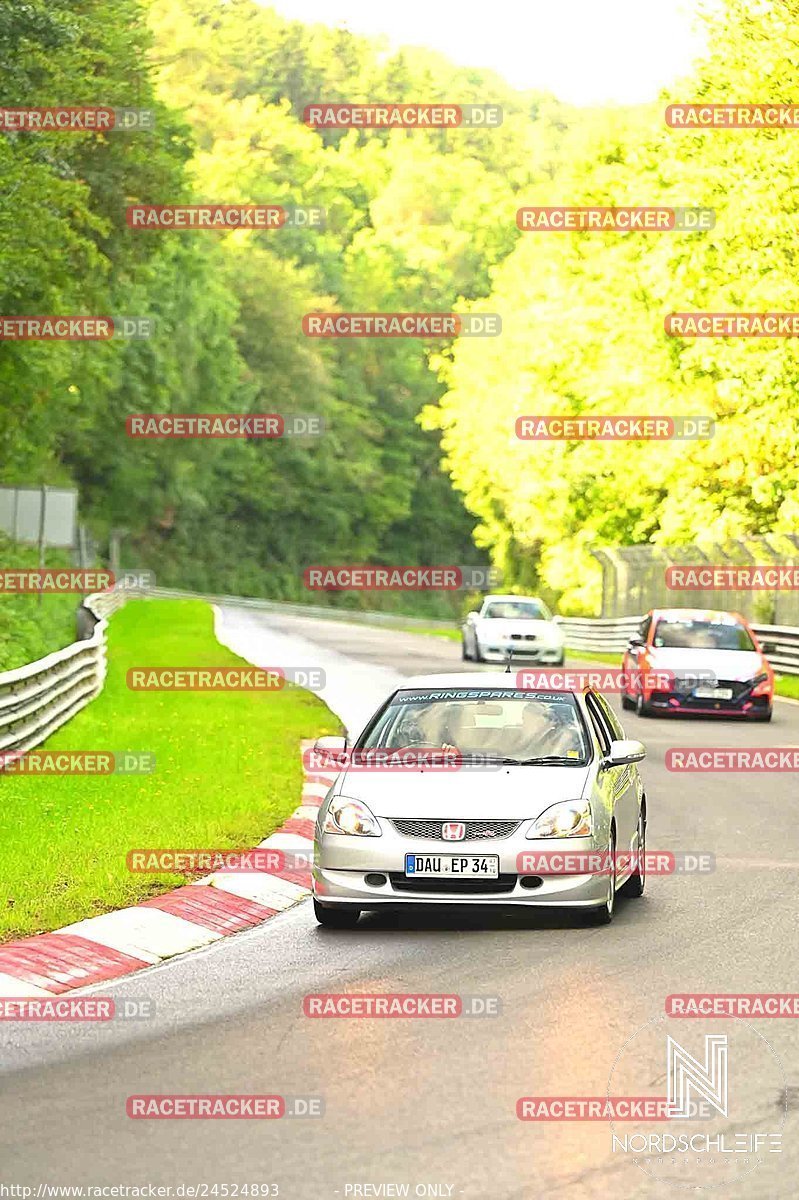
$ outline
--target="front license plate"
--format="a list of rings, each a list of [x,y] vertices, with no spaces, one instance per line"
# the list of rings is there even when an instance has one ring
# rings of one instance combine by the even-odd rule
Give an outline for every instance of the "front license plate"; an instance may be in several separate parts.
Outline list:
[[[729,688],[700,687],[696,688],[694,694],[696,698],[704,699],[725,700],[729,700],[733,698],[733,690]]]
[[[405,877],[447,877],[451,876],[466,877],[497,878],[499,873],[499,856],[463,855],[424,855],[407,853],[405,857]]]

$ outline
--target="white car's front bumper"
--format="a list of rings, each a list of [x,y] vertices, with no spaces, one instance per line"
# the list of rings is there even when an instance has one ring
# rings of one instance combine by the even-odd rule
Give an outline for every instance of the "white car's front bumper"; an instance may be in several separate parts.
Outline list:
[[[539,644],[531,642],[509,640],[509,641],[486,642],[481,639],[478,643],[481,656],[485,662],[496,662],[504,665],[508,660],[509,654],[513,651],[513,662],[536,662],[555,665],[562,663],[565,654],[563,645]]]

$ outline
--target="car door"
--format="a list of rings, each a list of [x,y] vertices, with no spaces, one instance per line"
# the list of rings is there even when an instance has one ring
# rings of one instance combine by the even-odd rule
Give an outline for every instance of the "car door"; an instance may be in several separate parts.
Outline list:
[[[634,765],[620,765],[606,768],[602,773],[607,781],[616,818],[617,836],[617,850],[631,850],[637,830],[638,820],[639,793],[637,772]],[[591,692],[586,695],[586,704],[605,756],[609,752],[611,741],[624,739],[624,733],[615,715],[604,697],[597,693]]]
[[[639,669],[639,657],[645,655],[647,649],[649,636],[652,625],[652,614],[648,613],[641,621],[638,632],[631,640],[626,649],[623,660],[623,667],[625,674],[634,677]],[[638,685],[628,682],[625,688],[625,693],[634,699],[638,690]]]

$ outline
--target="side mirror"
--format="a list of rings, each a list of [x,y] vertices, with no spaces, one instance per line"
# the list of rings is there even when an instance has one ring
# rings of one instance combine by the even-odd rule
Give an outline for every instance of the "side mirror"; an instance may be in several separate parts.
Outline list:
[[[638,635],[634,635],[629,639],[628,646],[631,648],[638,647],[642,647],[646,645],[645,640]]]
[[[321,770],[332,769],[339,770],[346,765],[348,741],[346,737],[330,735],[318,738],[314,743],[313,756],[317,768]]]
[[[776,644],[777,643],[760,641],[760,643],[763,654],[769,655],[777,653],[778,648]]]
[[[610,749],[603,761],[604,766],[617,766],[634,764],[643,760],[646,756],[645,748],[641,742],[636,740],[626,739],[624,740],[614,740],[611,744]]]
[[[468,622],[479,617],[479,612],[475,610],[469,612],[466,617],[466,622]]]

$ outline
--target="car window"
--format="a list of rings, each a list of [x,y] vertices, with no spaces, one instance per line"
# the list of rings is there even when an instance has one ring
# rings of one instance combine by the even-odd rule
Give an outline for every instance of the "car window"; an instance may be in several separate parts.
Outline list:
[[[605,697],[598,693],[594,693],[595,699],[600,708],[611,731],[614,740],[623,740],[625,736],[622,728],[616,716]]]
[[[597,703],[593,693],[587,693],[586,698],[586,706],[598,741],[603,754],[607,754],[610,749],[610,744],[613,739],[604,717]]]
[[[653,645],[657,648],[667,648],[748,651],[755,649],[751,636],[745,626],[731,618],[716,620],[685,618],[660,618],[656,627]]]
[[[585,728],[574,695],[560,692],[530,692],[513,689],[473,687],[418,691],[401,691],[395,694],[358,741],[354,751],[451,748],[463,754],[521,759],[554,755],[576,763],[585,763],[591,758]]]
[[[551,619],[549,612],[541,602],[531,600],[527,601],[501,601],[493,602],[487,606],[483,614],[483,618],[494,619],[524,619],[547,620]]]

